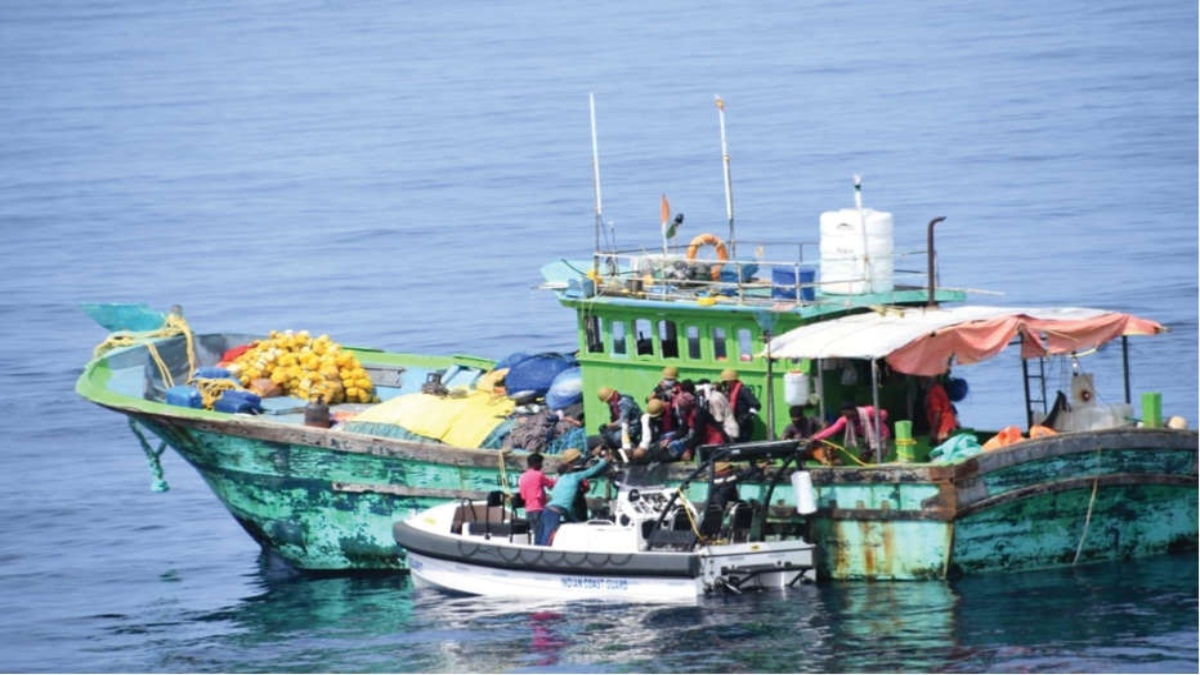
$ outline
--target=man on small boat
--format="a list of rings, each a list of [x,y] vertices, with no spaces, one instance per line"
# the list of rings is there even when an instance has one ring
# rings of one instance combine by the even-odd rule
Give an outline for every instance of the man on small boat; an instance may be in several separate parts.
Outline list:
[[[575,448],[569,448],[562,453],[558,470],[560,474],[550,495],[542,516],[541,527],[535,540],[536,545],[552,545],[554,534],[562,521],[573,521],[572,508],[581,484],[584,480],[602,474],[609,466],[608,459],[602,458],[591,467],[585,468],[582,451]]]
[[[546,500],[546,489],[555,486],[555,480],[545,475],[542,469],[544,460],[542,455],[536,452],[529,455],[527,459],[527,470],[523,472],[518,482],[519,493],[524,502],[525,513],[531,530],[536,536],[539,531]]]

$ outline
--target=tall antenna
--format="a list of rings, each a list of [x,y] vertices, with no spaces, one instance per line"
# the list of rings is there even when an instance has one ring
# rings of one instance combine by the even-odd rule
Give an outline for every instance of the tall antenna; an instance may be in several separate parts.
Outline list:
[[[722,157],[723,163],[727,219],[729,226],[729,246],[731,256],[736,257],[736,243],[730,170],[730,156],[728,150],[725,125],[725,109],[724,102],[720,96],[716,94],[715,99],[717,108],[719,112]]]
[[[600,251],[601,232],[603,227],[601,187],[596,122],[595,101],[594,92],[589,94],[592,153],[592,160],[595,202],[595,250],[597,255]],[[598,257],[593,254],[593,273],[598,274]]]

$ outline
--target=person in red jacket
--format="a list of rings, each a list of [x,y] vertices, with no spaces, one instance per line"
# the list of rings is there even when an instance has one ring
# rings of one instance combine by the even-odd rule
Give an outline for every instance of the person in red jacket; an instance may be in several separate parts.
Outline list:
[[[938,380],[926,377],[925,381],[927,388],[925,402],[931,445],[937,445],[943,442],[959,427],[956,412],[943,385]]]

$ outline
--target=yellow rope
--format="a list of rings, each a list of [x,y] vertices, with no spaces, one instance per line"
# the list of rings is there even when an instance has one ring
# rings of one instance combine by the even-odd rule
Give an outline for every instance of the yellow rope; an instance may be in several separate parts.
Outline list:
[[[219,399],[222,393],[227,390],[240,389],[241,387],[232,380],[224,378],[195,378],[192,382],[201,394],[203,407],[207,409],[212,409],[217,399]]]
[[[146,343],[147,349],[158,368],[163,381],[168,388],[175,385],[169,369],[152,342],[157,339],[184,335],[188,359],[189,375],[196,371],[196,360],[193,334],[185,319],[177,312],[172,312],[167,316],[164,324],[161,328],[150,331],[135,332],[121,331],[110,335],[94,349],[93,358],[99,358],[114,349]]]
[[[1088,531],[1096,499],[1098,489],[1099,473],[1101,469],[1099,462],[1102,447],[1097,447],[1097,474],[1093,479],[1093,485],[1083,528],[1079,542],[1072,563],[1073,566],[1078,563]]]
[[[677,492],[680,500],[680,507],[686,514],[692,530],[698,541],[704,542],[705,540],[700,532],[691,509],[687,508],[687,498],[681,488],[677,488]]]
[[[819,442],[827,444],[840,451],[860,466],[870,466],[871,464],[860,459],[854,454],[844,447],[832,442],[827,439],[824,439]]]
[[[508,485],[505,457],[506,451],[502,449],[497,453],[499,468],[500,480],[504,493],[506,497],[510,496],[509,483]]]

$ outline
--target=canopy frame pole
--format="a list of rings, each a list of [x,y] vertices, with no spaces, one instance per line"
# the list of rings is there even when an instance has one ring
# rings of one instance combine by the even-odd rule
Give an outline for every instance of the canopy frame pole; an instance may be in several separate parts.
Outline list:
[[[943,216],[939,216],[931,220],[927,227],[927,251],[928,273],[928,292],[927,307],[933,307],[937,306],[935,288],[936,290],[935,269],[936,252],[934,242],[934,227],[939,223],[947,219]]]
[[[872,400],[874,408],[874,415],[875,437],[877,440],[875,451],[875,464],[883,463],[883,451],[884,441],[881,433],[882,429],[882,423],[879,399],[879,368],[877,359],[871,359],[872,393]]]
[[[1031,397],[1028,361],[1020,355],[1023,353],[1024,335],[1018,331],[1017,339],[1019,348],[1018,355],[1021,365],[1027,422],[1026,429],[1033,427],[1033,413],[1031,405]]]
[[[1123,367],[1124,387],[1125,400],[1126,404],[1132,405],[1130,369],[1128,343],[1128,335],[1122,335],[1121,338]]]
[[[764,336],[767,351],[766,364],[766,390],[765,395],[767,412],[768,440],[772,441],[776,441],[773,369],[773,360],[770,353],[770,346],[772,337],[772,333],[770,329],[764,329]]]
[[[824,369],[824,359],[816,358],[817,376],[817,386],[819,410],[820,417],[823,424],[826,417],[826,409],[824,391],[823,375]]]

